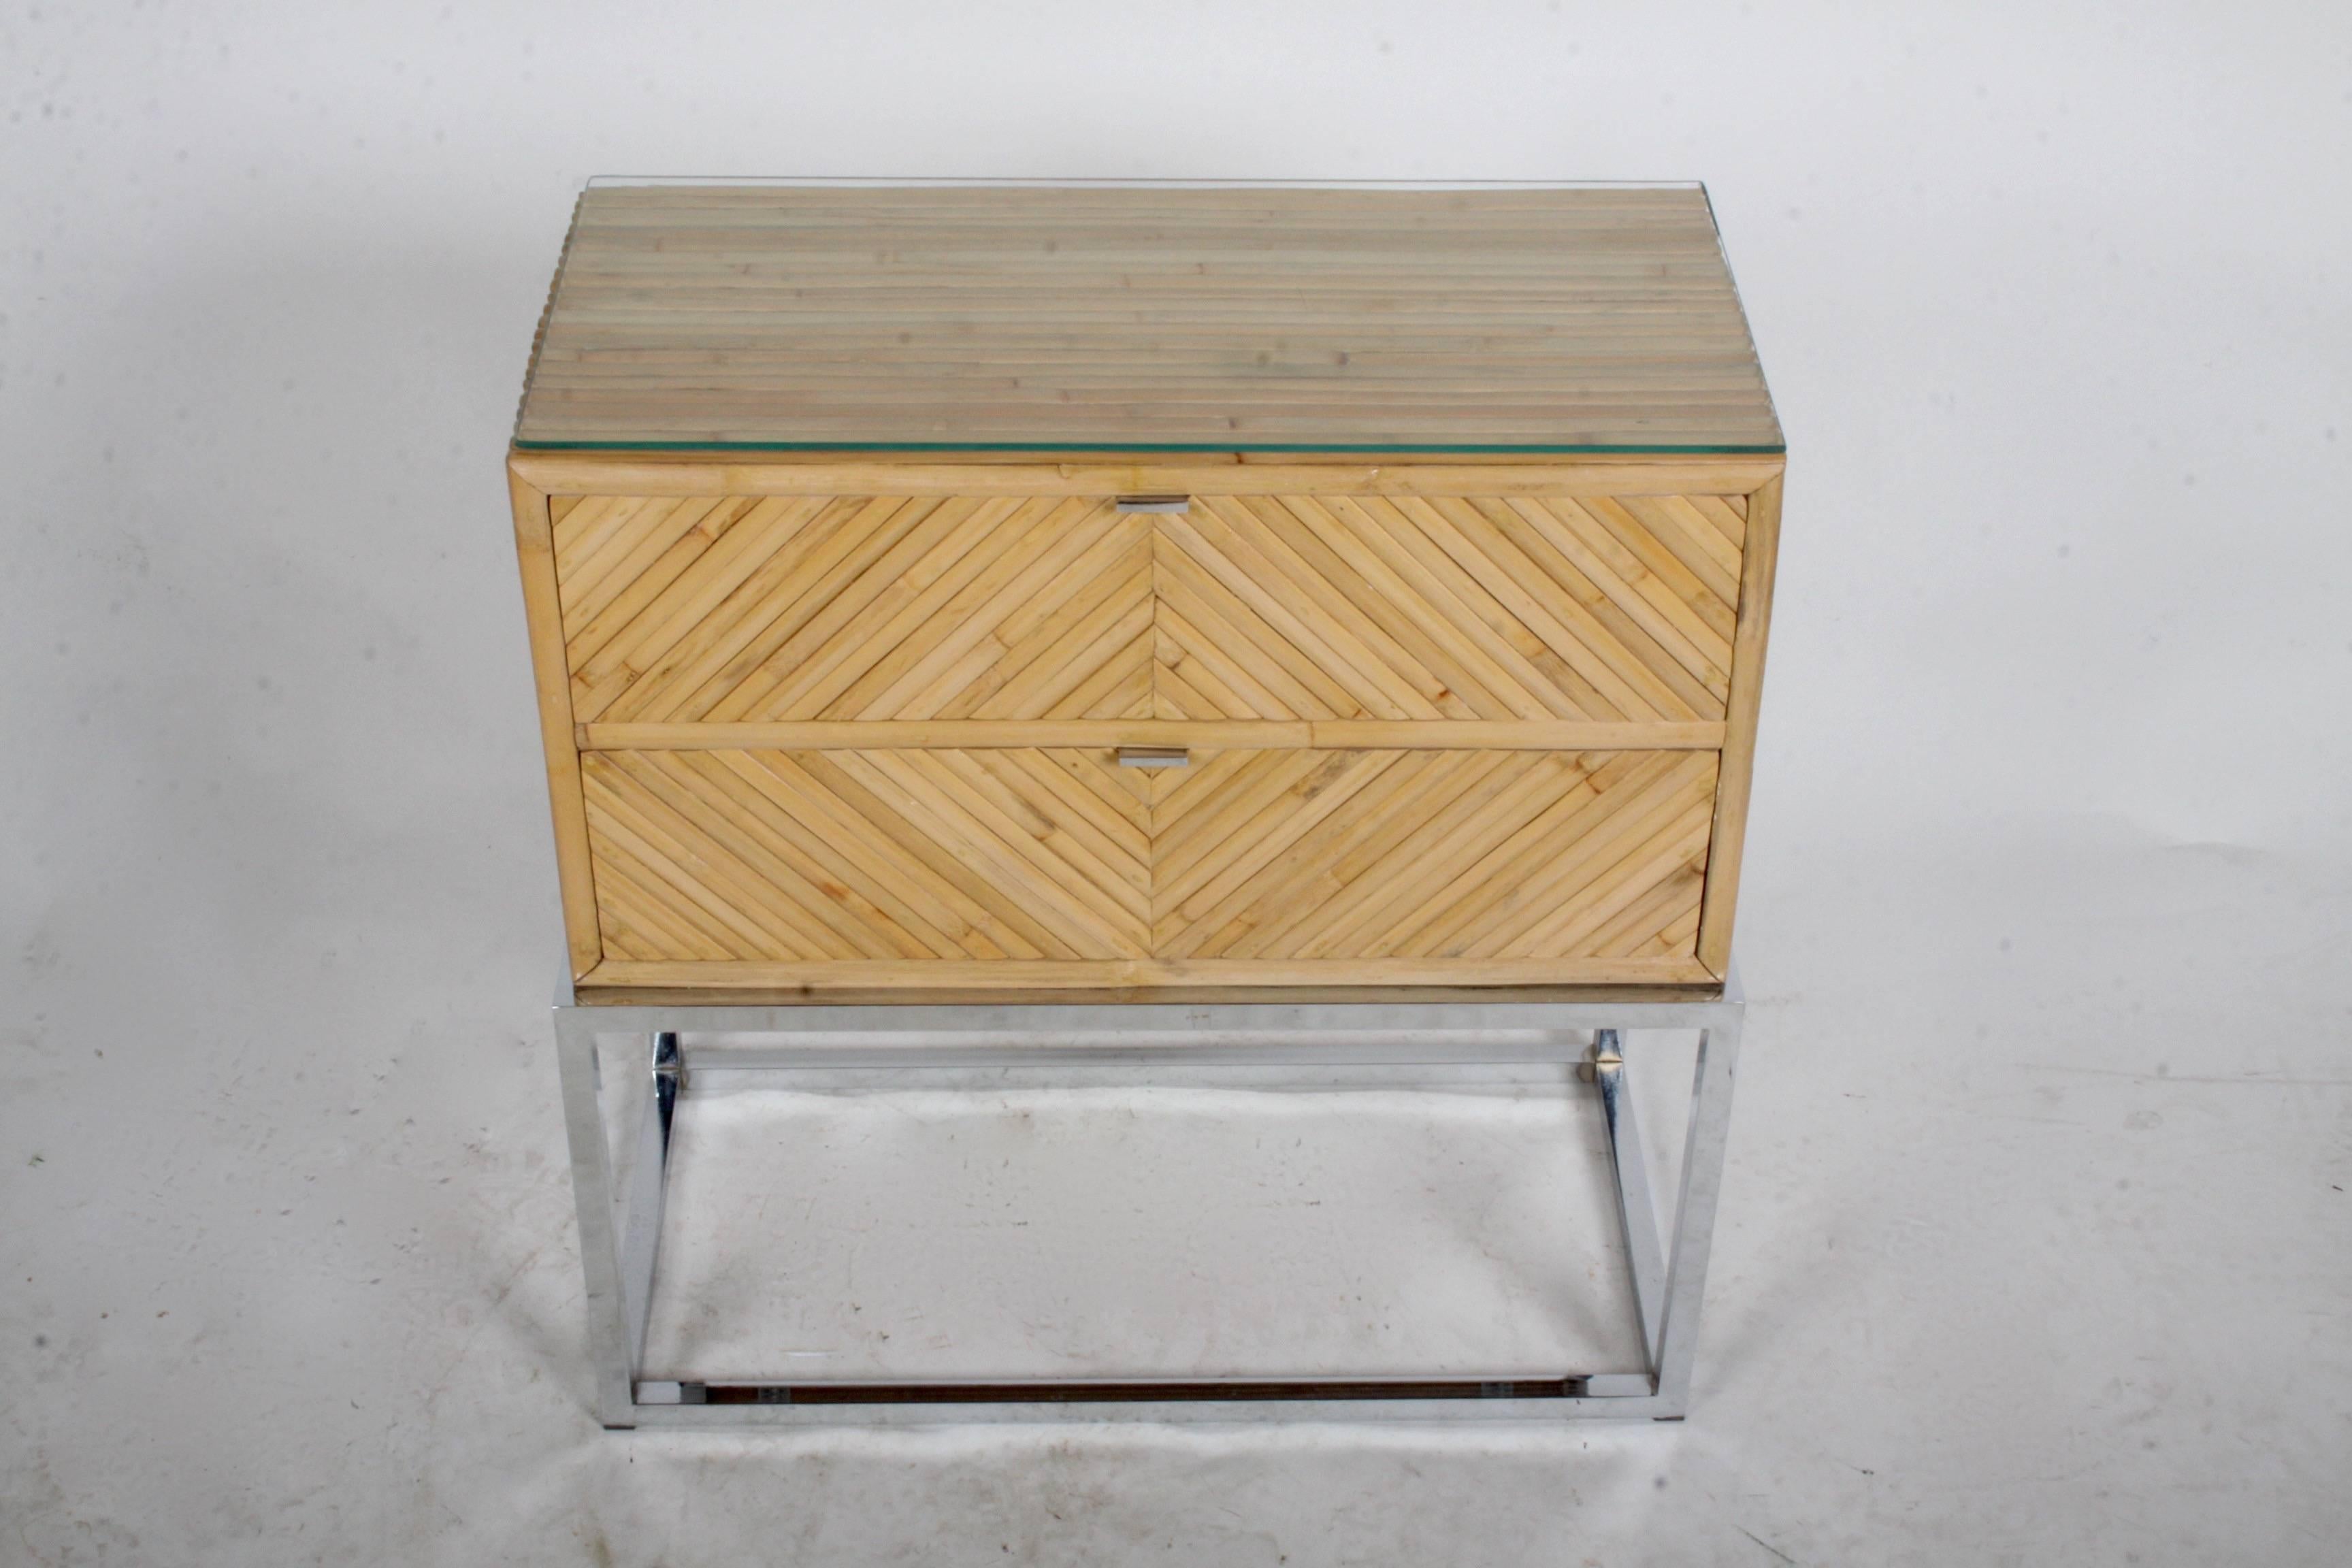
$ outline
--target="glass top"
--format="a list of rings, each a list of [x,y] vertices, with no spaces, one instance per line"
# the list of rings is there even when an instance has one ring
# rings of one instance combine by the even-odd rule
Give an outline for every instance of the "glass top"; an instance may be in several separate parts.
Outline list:
[[[599,178],[582,195],[531,364],[514,439],[522,449],[880,452],[1779,453],[1782,440],[1703,187],[1693,184],[654,179]]]

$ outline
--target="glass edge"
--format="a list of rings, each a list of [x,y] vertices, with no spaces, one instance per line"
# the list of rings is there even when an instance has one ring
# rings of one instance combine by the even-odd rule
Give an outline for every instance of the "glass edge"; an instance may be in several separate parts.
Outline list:
[[[1703,181],[1692,180],[1588,180],[1566,181],[1341,179],[1217,179],[1094,177],[920,177],[845,176],[599,175],[586,179],[583,190],[654,187],[999,188],[1235,189],[1450,191],[1704,190]]]
[[[1045,459],[1060,454],[1251,454],[1255,453],[1409,456],[1524,455],[1786,456],[1785,444],[1578,444],[1570,445],[1469,444],[1372,445],[1311,443],[1265,444],[1078,443],[1040,445],[1036,443],[588,441],[531,440],[517,436],[509,445],[517,452],[897,453],[1028,453]]]
[[[1763,374],[1761,351],[1756,341],[1754,328],[1728,255],[1728,242],[1715,209],[1712,194],[1701,186],[1701,195],[1716,240],[1716,248],[1743,333],[1747,336],[1750,358],[1756,363],[1759,384],[1764,397],[1766,412],[1776,430],[1785,432],[1769,381]]]

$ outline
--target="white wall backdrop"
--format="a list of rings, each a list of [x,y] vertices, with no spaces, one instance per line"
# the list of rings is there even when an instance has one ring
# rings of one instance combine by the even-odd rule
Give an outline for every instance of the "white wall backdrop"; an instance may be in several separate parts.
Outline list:
[[[2352,921],[2352,15],[2339,6],[1329,5],[45,4],[0,21],[0,1562],[701,1561],[726,1551],[810,1561],[1575,1562],[2326,1562],[2347,1528],[2352,1020],[2338,983]],[[499,464],[531,331],[575,189],[595,174],[1706,179],[1790,440],[1786,531],[1740,942],[1757,1009],[1696,1415],[1684,1428],[1433,1438],[1367,1433],[613,1440],[591,1423],[544,1002],[553,882]]]

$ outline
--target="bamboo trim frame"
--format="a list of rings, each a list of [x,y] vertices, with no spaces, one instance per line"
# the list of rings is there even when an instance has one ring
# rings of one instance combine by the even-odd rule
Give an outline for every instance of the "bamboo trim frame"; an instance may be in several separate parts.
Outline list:
[[[1749,494],[1725,738],[1717,777],[1716,807],[1696,952],[1700,963],[1718,978],[1727,975],[1754,763],[1780,531],[1782,478],[1777,473]]]
[[[560,453],[515,447],[510,450],[509,471],[522,483],[545,494],[598,493],[666,496],[827,494],[1092,496],[1164,493],[1218,495],[1283,493],[1445,495],[1459,493],[1586,496],[1752,493],[1781,472],[1785,459],[1778,456],[1561,458],[1536,462],[1521,456],[1485,462],[1463,454],[1369,463],[1360,453],[1319,458],[1286,454],[1276,460],[1239,453],[1196,458],[1155,454],[1119,463],[1094,454],[1067,457],[971,454],[971,461],[885,461],[853,454],[762,454],[754,461],[737,454],[651,452]]]
[[[905,721],[877,720],[741,722],[592,722],[575,727],[580,751],[983,749],[1145,746],[1231,750],[1720,751],[1728,729],[1719,722],[1603,722],[1456,720],[1362,721],[1127,720]]]
[[[601,922],[598,915],[579,750],[573,742],[575,726],[562,621],[549,495],[510,470],[509,489],[525,613],[541,727],[568,960],[574,978],[591,973],[603,960]]]
[[[1721,980],[1691,958],[1654,957],[1633,959],[1261,959],[954,960],[852,960],[798,962],[716,962],[693,963],[694,984],[719,993],[744,990],[831,1001],[890,986],[916,995],[937,987],[980,994],[1071,988],[1145,992],[1160,986],[1252,985],[1288,988],[1391,984],[1413,987],[1692,984]],[[607,959],[585,979],[586,985],[628,987],[639,993],[656,988],[680,965]]]
[[[1563,456],[1543,463],[1454,456],[1368,464],[1360,454],[1255,456],[1245,452],[1107,463],[1098,455],[974,454],[952,463],[878,461],[852,453],[762,454],[753,462],[725,453],[553,452],[516,447],[508,453],[509,483],[542,731],[571,978],[585,986],[625,984],[635,997],[661,989],[658,965],[604,966],[581,768],[586,750],[787,744],[797,731],[819,740],[844,725],[732,726],[745,734],[695,740],[677,726],[579,725],[574,721],[552,548],[551,498],[564,494],[715,495],[943,495],[1322,494],[1743,495],[1748,503],[1726,723],[1642,727],[1654,737],[1633,745],[1629,726],[1525,726],[1528,734],[1473,739],[1480,722],[1459,721],[1460,744],[1540,746],[1536,729],[1559,729],[1560,748],[1720,749],[1720,766],[1694,964],[1653,981],[1557,963],[1549,975],[1441,971],[1436,961],[1420,961],[1395,984],[1418,985],[1685,984],[1723,981],[1728,972],[1778,554],[1784,456]],[[1238,728],[1208,721],[1191,743],[1298,745],[1287,731],[1304,727],[1307,747],[1432,746],[1435,738],[1380,737],[1387,724],[1352,721],[1265,726],[1266,735],[1211,740],[1208,731]],[[720,965],[693,964],[679,988],[799,993],[851,986],[848,974],[789,976],[790,964],[763,964],[737,977],[703,976]],[[1247,976],[1209,975],[1193,973],[1035,976],[1008,985],[1119,989],[1183,984],[1250,984]],[[1183,743],[1175,722],[1096,721],[1108,739],[1060,740],[1060,744]],[[864,747],[921,744],[882,733],[907,725],[856,724]],[[905,962],[905,989],[919,993],[932,963]],[[1332,972],[1329,983],[1362,986],[1378,977]],[[1294,975],[1256,984],[1324,984]],[[938,979],[970,990],[972,977]]]

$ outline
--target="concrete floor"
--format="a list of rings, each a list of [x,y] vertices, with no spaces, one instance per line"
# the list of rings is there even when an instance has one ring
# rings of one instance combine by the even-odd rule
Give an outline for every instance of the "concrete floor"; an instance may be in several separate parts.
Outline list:
[[[656,13],[337,7],[23,12],[0,24],[10,154],[0,165],[0,1563],[2335,1563],[2352,1524],[2352,1004],[2347,472],[2352,28],[2327,10],[1851,14],[1343,8],[1133,17],[1050,7],[1017,26],[915,5],[760,15],[682,3]],[[553,882],[498,459],[571,191],[595,171],[1706,176],[1796,452],[1739,952],[1753,1000],[1691,1420],[1635,1427],[942,1430],[758,1437],[604,1435],[590,1416],[572,1214],[545,1016]],[[1302,1096],[1247,1108],[1207,1091],[1093,1090],[1053,1099],[716,1106],[698,1122],[677,1265],[745,1315],[667,1311],[664,1353],[721,1362],[772,1350],[1150,1367],[1549,1355],[1621,1331],[1581,1291],[1613,1268],[1567,1102],[1537,1095]],[[713,1248],[730,1166],[782,1249],[765,1275]],[[1137,113],[1138,83],[1186,83],[1198,114]]]

